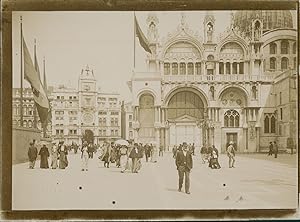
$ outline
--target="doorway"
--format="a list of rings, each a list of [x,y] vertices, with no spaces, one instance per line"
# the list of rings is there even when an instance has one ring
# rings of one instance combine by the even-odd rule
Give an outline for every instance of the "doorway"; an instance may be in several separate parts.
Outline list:
[[[235,144],[233,144],[235,151],[239,151],[236,149],[238,148],[237,144],[238,140],[238,136],[237,133],[226,133],[226,149],[229,145],[230,140],[231,141]]]

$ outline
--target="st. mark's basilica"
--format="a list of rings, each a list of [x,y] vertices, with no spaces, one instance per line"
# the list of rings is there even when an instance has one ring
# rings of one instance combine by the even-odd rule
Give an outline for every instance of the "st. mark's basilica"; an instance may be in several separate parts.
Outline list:
[[[140,142],[154,142],[168,150],[183,142],[194,143],[196,148],[205,145],[214,145],[223,153],[229,141],[233,141],[237,152],[259,152],[266,151],[270,142],[277,141],[280,150],[285,150],[296,143],[296,126],[297,113],[296,106],[297,46],[296,39],[297,34],[290,11],[239,11],[232,14],[231,23],[225,32],[217,36],[215,28],[215,18],[212,12],[206,13],[203,23],[199,22],[199,27],[204,31],[202,38],[195,31],[190,29],[186,21],[186,14],[182,14],[177,27],[169,27],[171,32],[161,41],[158,34],[159,18],[155,13],[150,13],[146,19],[147,29],[147,37],[151,51],[146,57],[147,69],[142,72],[135,71],[128,83],[132,96],[134,140]]]

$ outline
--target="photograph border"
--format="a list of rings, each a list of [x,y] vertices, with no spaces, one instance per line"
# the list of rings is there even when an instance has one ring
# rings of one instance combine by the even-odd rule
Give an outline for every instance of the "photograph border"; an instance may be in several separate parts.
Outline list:
[[[1,44],[2,42],[1,59],[1,87],[0,94],[1,102],[0,123],[1,127],[0,140],[2,148],[0,152],[1,164],[0,163],[1,175],[1,213],[3,219],[53,219],[57,220],[64,219],[144,219],[183,219],[187,220],[191,219],[249,219],[278,218],[294,218],[299,216],[299,211],[294,209],[288,210],[193,210],[102,210],[89,210],[79,211],[71,210],[43,211],[12,211],[12,12],[15,11],[156,11],[201,10],[297,10],[297,31],[299,39],[299,2],[295,0],[274,1],[270,0],[261,1],[255,0],[250,1],[234,0],[182,0],[178,1],[174,0],[98,0],[49,0],[45,1],[23,0],[7,0],[2,2],[2,19],[1,23],[2,29]],[[298,97],[299,95],[299,72],[297,76],[298,88]],[[298,195],[299,193],[299,164],[298,165]],[[299,46],[298,48],[298,68],[299,66]],[[298,163],[299,163],[299,148],[298,150]],[[298,209],[299,207],[299,194],[298,196]],[[297,107],[299,111],[299,102]]]

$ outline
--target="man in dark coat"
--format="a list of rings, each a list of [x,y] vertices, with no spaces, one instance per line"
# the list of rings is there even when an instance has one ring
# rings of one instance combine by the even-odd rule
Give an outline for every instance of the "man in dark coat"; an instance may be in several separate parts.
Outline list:
[[[189,151],[186,143],[183,143],[183,149],[177,152],[176,159],[176,164],[178,172],[179,178],[179,186],[178,191],[181,192],[184,176],[185,178],[185,192],[188,194],[190,194],[190,189],[189,191],[190,185],[190,172],[193,167],[193,161],[191,152]]]
[[[129,155],[129,158],[133,159],[132,160],[132,173],[138,173],[138,168],[137,164],[138,164],[137,162],[140,157],[138,144],[136,143],[134,143],[134,146]]]
[[[38,151],[36,147],[35,147],[33,142],[30,142],[30,146],[28,150],[29,165],[29,169],[33,169],[34,168],[38,153]]]
[[[275,158],[277,158],[278,152],[278,146],[275,140],[273,143],[273,148],[275,156]]]

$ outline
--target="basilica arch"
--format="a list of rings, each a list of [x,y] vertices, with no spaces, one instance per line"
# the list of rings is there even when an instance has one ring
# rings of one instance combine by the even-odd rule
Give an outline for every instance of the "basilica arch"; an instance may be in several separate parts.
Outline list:
[[[167,95],[165,100],[166,114],[166,118],[168,126],[169,144],[172,148],[172,146],[181,144],[183,142],[194,144],[197,149],[206,142],[206,130],[202,128],[201,122],[203,122],[206,117],[207,101],[204,95],[198,90],[194,88],[188,87],[182,87],[174,90]]]
[[[236,86],[228,86],[223,88],[218,96],[219,107],[222,107],[220,111],[221,131],[221,152],[225,152],[226,148],[232,141],[237,152],[241,152],[243,150],[247,147],[248,141],[248,135],[247,118],[246,120],[248,103],[247,97],[249,99],[247,91],[244,88]]]

